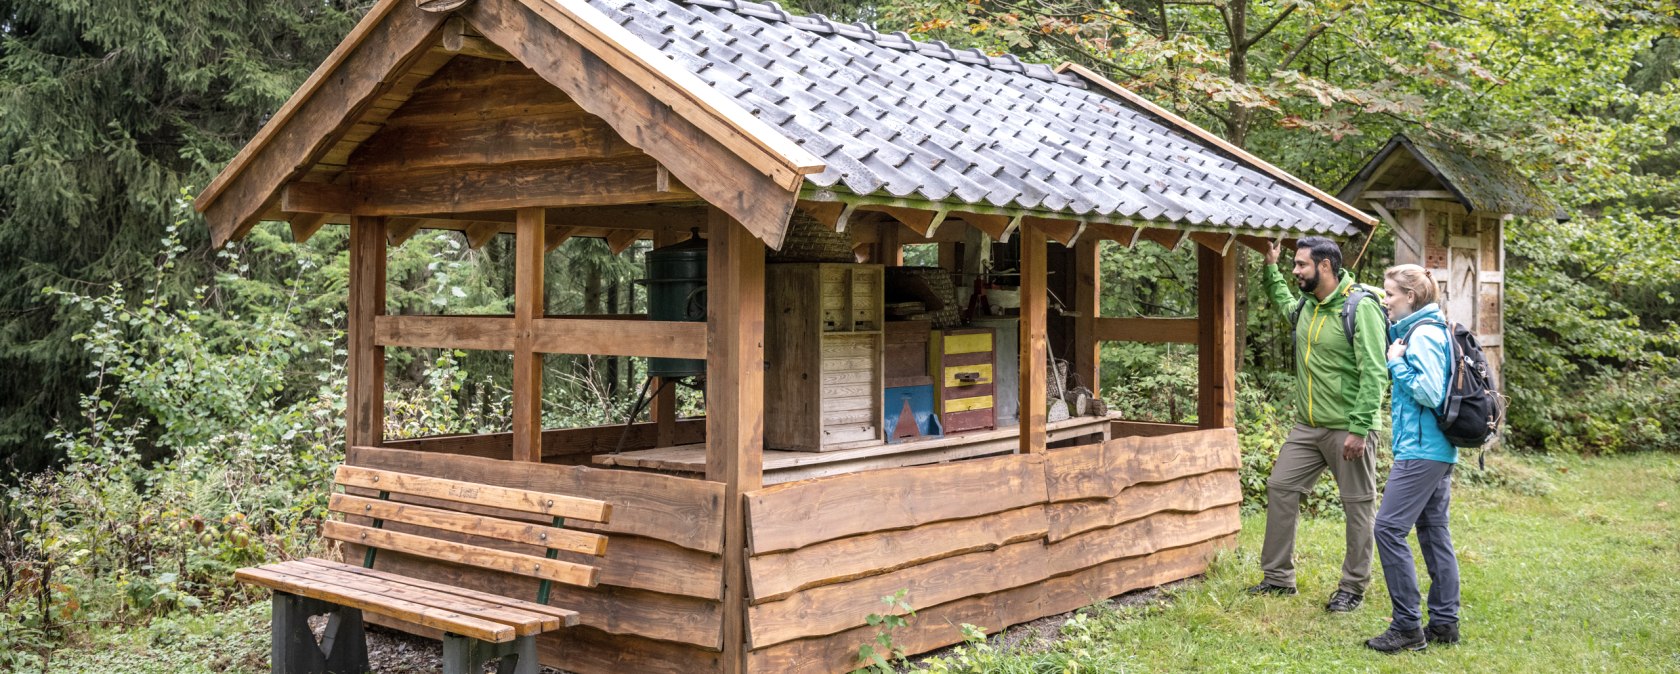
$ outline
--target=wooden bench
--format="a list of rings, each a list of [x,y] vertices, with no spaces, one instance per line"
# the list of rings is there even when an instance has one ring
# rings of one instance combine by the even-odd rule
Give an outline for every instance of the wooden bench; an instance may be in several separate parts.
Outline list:
[[[385,616],[443,631],[445,674],[477,673],[486,661],[495,659],[502,674],[537,674],[536,635],[577,624],[577,613],[547,605],[552,582],[594,587],[599,568],[557,559],[558,550],[600,557],[608,540],[599,534],[562,528],[565,518],[606,523],[612,507],[602,501],[344,465],[337,469],[336,482],[346,493],[333,493],[328,507],[334,513],[371,520],[370,526],[332,519],[323,523],[323,537],[367,548],[360,566],[319,559],[297,560],[237,570],[238,581],[273,589],[272,636],[272,671],[281,674],[360,674],[369,671],[362,612]],[[371,569],[380,549],[540,579],[534,603]],[[542,557],[464,543],[434,535],[385,530],[384,523],[401,523],[439,534],[464,534],[533,546],[546,552]],[[325,635],[317,643],[309,626],[309,616],[329,614]],[[552,526],[482,513],[499,511],[551,518]],[[391,494],[405,495],[428,505],[392,502]]]

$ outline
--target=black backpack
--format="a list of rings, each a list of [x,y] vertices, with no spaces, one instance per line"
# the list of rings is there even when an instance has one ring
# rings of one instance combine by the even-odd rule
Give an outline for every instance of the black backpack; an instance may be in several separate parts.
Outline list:
[[[1366,299],[1377,300],[1379,307],[1383,306],[1381,296],[1371,288],[1355,282],[1349,290],[1340,314],[1344,327],[1344,334],[1350,346],[1354,345],[1356,324],[1356,313],[1358,305]],[[1290,315],[1290,322],[1292,329],[1298,329],[1298,321],[1300,316],[1304,311],[1311,297],[1310,293],[1304,293]],[[1385,329],[1384,333],[1385,347],[1387,343],[1387,333]]]
[[[1410,327],[1404,337],[1408,342],[1418,327],[1431,324],[1445,328],[1449,335],[1449,377],[1447,394],[1440,407],[1433,410],[1438,426],[1447,440],[1457,448],[1475,448],[1484,446],[1496,436],[1503,421],[1504,404],[1493,381],[1490,368],[1477,338],[1469,328],[1459,323],[1446,324],[1433,320],[1423,320]]]

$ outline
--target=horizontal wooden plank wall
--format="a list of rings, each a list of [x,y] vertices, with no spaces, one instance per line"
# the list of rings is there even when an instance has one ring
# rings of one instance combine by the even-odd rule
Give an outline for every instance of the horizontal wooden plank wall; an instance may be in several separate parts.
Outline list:
[[[705,327],[703,323],[668,321],[640,321],[632,328],[627,328],[622,318],[535,318],[532,349],[536,352],[583,355],[705,358]],[[382,347],[447,348],[514,351],[515,336],[519,331],[514,318],[490,316],[456,315],[393,315],[376,317],[375,326],[375,343]]]
[[[632,424],[627,433],[623,425],[615,425],[545,430],[542,435],[543,456],[547,463],[588,463],[588,456],[614,451],[623,437],[622,450],[648,449],[656,445],[658,428],[655,422]],[[503,433],[430,436],[401,440],[387,440],[381,445],[390,448],[501,459],[508,459],[512,457],[511,433]],[[691,444],[704,442],[705,419],[678,420],[673,426],[671,444]]]
[[[625,663],[637,663],[636,671],[714,671],[721,645],[723,493],[719,483],[654,474],[552,464],[535,464],[426,451],[355,446],[346,461],[353,465],[598,499],[613,505],[612,521],[603,525],[568,520],[565,527],[601,532],[609,538],[605,556],[592,561],[601,568],[600,583],[595,589],[554,584],[550,604],[580,612],[580,627],[540,637],[545,663],[583,674],[624,671]],[[378,554],[376,568],[528,600],[536,597],[536,582],[532,579],[444,563],[386,551]],[[533,546],[428,528],[426,535],[530,554]],[[591,558],[560,551],[559,559],[591,564]],[[396,531],[414,530],[412,525],[386,523],[386,528]],[[391,500],[426,504],[424,499],[395,497]]]
[[[1074,609],[1115,595],[1202,573],[1214,553],[1234,546],[1239,524],[1238,448],[1234,429],[1220,429],[1159,436],[1136,436],[1031,455],[1015,455],[948,464],[873,471],[773,486],[748,494],[750,668],[756,672],[845,672],[857,667],[857,648],[876,636],[864,618],[883,609],[878,598],[904,589],[918,613],[893,639],[910,653],[923,652],[962,640],[956,625],[967,622],[994,632],[1006,626]]]

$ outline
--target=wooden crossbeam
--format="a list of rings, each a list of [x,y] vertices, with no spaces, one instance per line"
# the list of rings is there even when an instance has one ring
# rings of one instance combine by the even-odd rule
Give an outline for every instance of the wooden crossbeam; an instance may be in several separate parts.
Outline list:
[[[1097,339],[1104,341],[1124,341],[1146,343],[1177,343],[1192,344],[1197,342],[1197,318],[1125,317],[1099,317],[1095,324],[1095,334]]]
[[[539,353],[559,353],[589,355],[658,357],[702,359],[707,357],[705,324],[697,322],[661,321],[638,321],[631,325],[619,320],[585,319],[542,319],[534,322],[533,349]]]

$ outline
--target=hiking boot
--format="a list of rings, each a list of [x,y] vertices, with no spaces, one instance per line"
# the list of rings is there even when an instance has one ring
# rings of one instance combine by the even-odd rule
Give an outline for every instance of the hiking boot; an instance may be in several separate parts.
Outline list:
[[[1262,582],[1247,589],[1246,593],[1252,595],[1268,595],[1289,596],[1298,594],[1297,588],[1277,585],[1272,584],[1268,582]]]
[[[1334,613],[1344,613],[1351,612],[1358,608],[1363,602],[1363,596],[1342,590],[1337,590],[1328,601],[1325,607],[1327,611]]]
[[[1396,653],[1402,651],[1422,651],[1428,646],[1422,629],[1415,629],[1407,631],[1396,630],[1392,627],[1382,634],[1365,642],[1367,647],[1383,653]]]
[[[1454,622],[1442,624],[1431,623],[1424,628],[1427,641],[1439,644],[1457,644],[1460,640],[1458,625]]]

